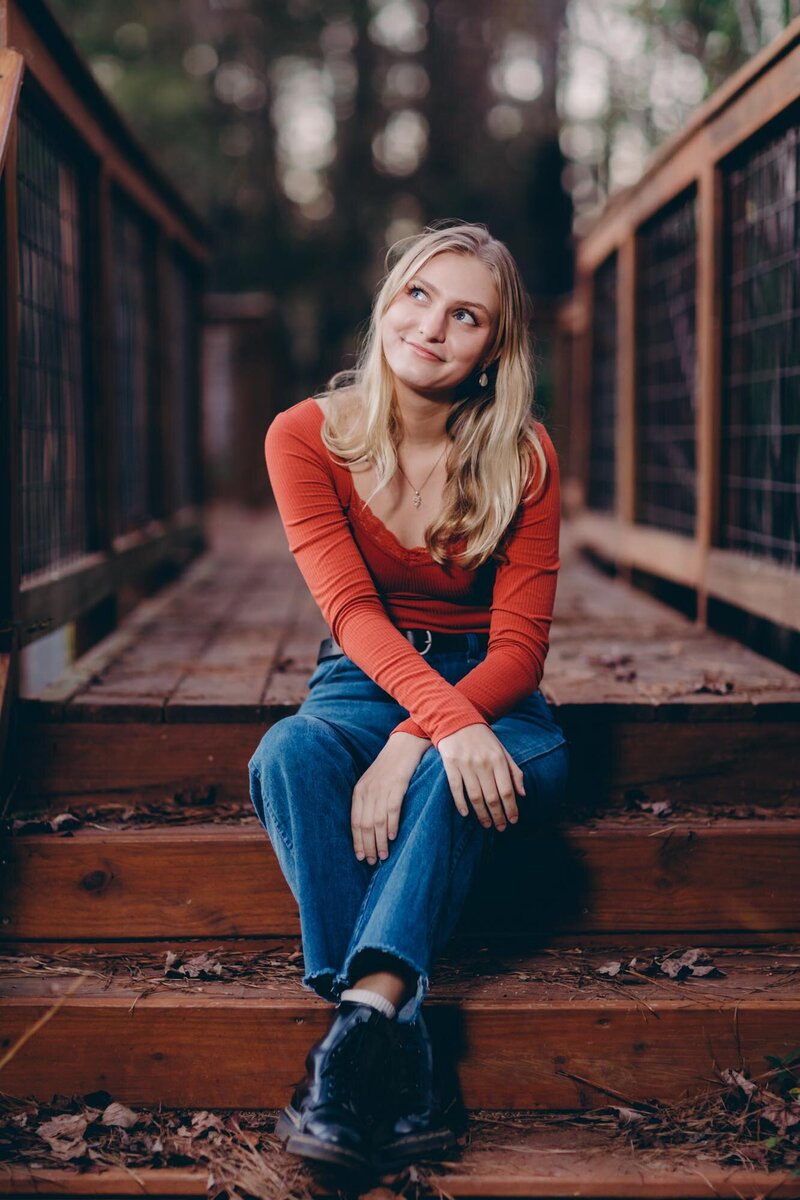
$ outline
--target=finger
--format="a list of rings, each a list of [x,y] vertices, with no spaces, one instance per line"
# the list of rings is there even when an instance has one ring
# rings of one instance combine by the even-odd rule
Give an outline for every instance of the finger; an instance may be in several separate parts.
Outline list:
[[[516,823],[519,816],[515,788],[512,774],[507,763],[503,763],[495,770],[495,782],[505,814],[505,818],[511,823]]]
[[[483,793],[484,802],[490,814],[490,820],[497,828],[503,830],[506,826],[506,816],[495,776],[496,767],[487,766],[481,769],[479,778]]]
[[[524,774],[522,770],[505,748],[503,748],[511,773],[515,790],[520,795],[526,795]]]
[[[374,864],[377,860],[377,852],[374,823],[374,805],[367,800],[365,803],[362,816],[361,833],[365,852],[367,860],[370,864]]]
[[[363,805],[359,791],[354,791],[351,806],[351,834],[356,855],[359,860],[364,860],[366,853],[362,837],[361,826]]]
[[[385,860],[388,856],[388,818],[385,805],[378,803],[375,808],[373,832],[376,847],[377,857]]]
[[[399,828],[399,822],[402,804],[404,797],[400,797],[400,799],[390,803],[387,813],[387,834],[390,841],[396,839]]]
[[[478,774],[474,771],[465,770],[463,774],[465,787],[471,804],[481,824],[488,829],[492,824],[492,818],[486,804],[484,788]]]
[[[455,768],[450,765],[443,758],[443,765],[453,799],[457,809],[462,816],[467,816],[469,811],[468,805],[465,800],[463,783],[460,772]]]

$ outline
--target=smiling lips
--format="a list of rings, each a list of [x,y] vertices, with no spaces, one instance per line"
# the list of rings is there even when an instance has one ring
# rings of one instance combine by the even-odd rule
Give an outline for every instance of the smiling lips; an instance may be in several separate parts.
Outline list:
[[[436,354],[413,342],[414,341],[407,340],[407,344],[419,354],[423,357],[429,360],[442,361],[442,359]]]

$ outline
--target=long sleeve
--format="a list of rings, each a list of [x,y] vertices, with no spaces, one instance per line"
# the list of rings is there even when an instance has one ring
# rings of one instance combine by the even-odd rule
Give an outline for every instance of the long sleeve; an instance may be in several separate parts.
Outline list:
[[[539,687],[549,646],[549,637],[559,566],[560,484],[558,458],[551,439],[541,424],[537,429],[547,457],[548,469],[544,490],[538,498],[525,504],[517,527],[507,545],[508,562],[498,566],[493,589],[488,650],[485,658],[455,685],[491,725]],[[420,737],[430,736],[424,723],[409,717],[398,724],[392,732],[408,732]]]
[[[445,680],[391,622],[362,554],[356,544],[334,484],[333,468],[324,447],[315,447],[310,440],[311,426],[291,409],[277,415],[268,428],[265,440],[265,456],[271,485],[292,554],[335,639],[350,658],[403,707],[435,743],[466,725],[489,723],[469,698]]]

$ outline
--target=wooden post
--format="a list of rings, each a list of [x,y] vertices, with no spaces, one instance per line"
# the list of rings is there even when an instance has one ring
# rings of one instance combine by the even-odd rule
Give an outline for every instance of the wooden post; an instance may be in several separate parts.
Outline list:
[[[635,521],[636,393],[636,309],[637,261],[636,228],[631,226],[619,248],[617,272],[617,348],[616,371],[617,402],[616,423],[616,496],[615,513],[620,526],[631,526]],[[631,570],[628,563],[620,564],[620,575],[629,579]]]
[[[579,300],[582,316],[581,333],[577,358],[576,402],[573,410],[576,416],[574,433],[575,445],[574,459],[576,466],[576,473],[581,485],[580,505],[585,506],[589,490],[592,401],[593,380],[592,375],[593,353],[594,305],[594,275],[584,267],[579,278]]]
[[[21,546],[18,361],[18,240],[16,182],[17,160],[17,122],[14,114],[9,120],[9,131],[5,143],[5,166],[0,178],[0,235],[4,252],[2,260],[3,294],[0,298],[2,317],[0,336],[5,344],[5,354],[1,357],[3,378],[0,382],[0,510],[7,515],[0,523],[0,761],[3,765],[0,777],[0,813],[4,811],[18,775],[19,766],[16,747],[14,703],[19,692],[19,679]]]
[[[158,515],[166,520],[174,513],[176,505],[174,483],[174,407],[176,400],[172,377],[169,349],[172,323],[170,281],[169,244],[163,230],[159,229],[157,236],[155,269],[156,287],[157,329],[158,334],[156,351],[158,366],[161,457],[158,484],[160,503]]]
[[[696,295],[697,329],[696,337],[697,355],[697,408],[696,433],[697,501],[696,535],[698,555],[697,623],[705,626],[707,622],[708,598],[707,570],[710,551],[717,538],[719,515],[721,414],[721,278],[723,221],[722,174],[711,160],[702,163],[698,182],[699,215]]]
[[[81,235],[86,242],[82,257],[88,273],[88,307],[91,325],[89,337],[90,349],[87,365],[87,414],[89,418],[90,442],[86,449],[89,477],[93,484],[87,499],[87,518],[97,544],[89,548],[110,556],[113,552],[113,539],[118,530],[118,444],[114,406],[114,340],[111,266],[110,183],[106,165],[99,163],[91,176],[91,185],[82,190],[86,203],[82,216]],[[78,658],[115,627],[117,615],[117,593],[112,591],[96,604],[75,617],[75,653]]]

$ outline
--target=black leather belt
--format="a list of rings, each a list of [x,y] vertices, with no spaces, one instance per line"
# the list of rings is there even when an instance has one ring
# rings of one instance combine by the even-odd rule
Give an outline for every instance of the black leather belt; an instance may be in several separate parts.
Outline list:
[[[469,638],[476,639],[481,650],[488,649],[488,633],[444,633],[422,629],[402,629],[398,630],[424,655],[438,651],[449,652],[465,650],[470,646]],[[344,655],[345,653],[332,636],[323,639],[320,644],[317,664],[328,658]]]

